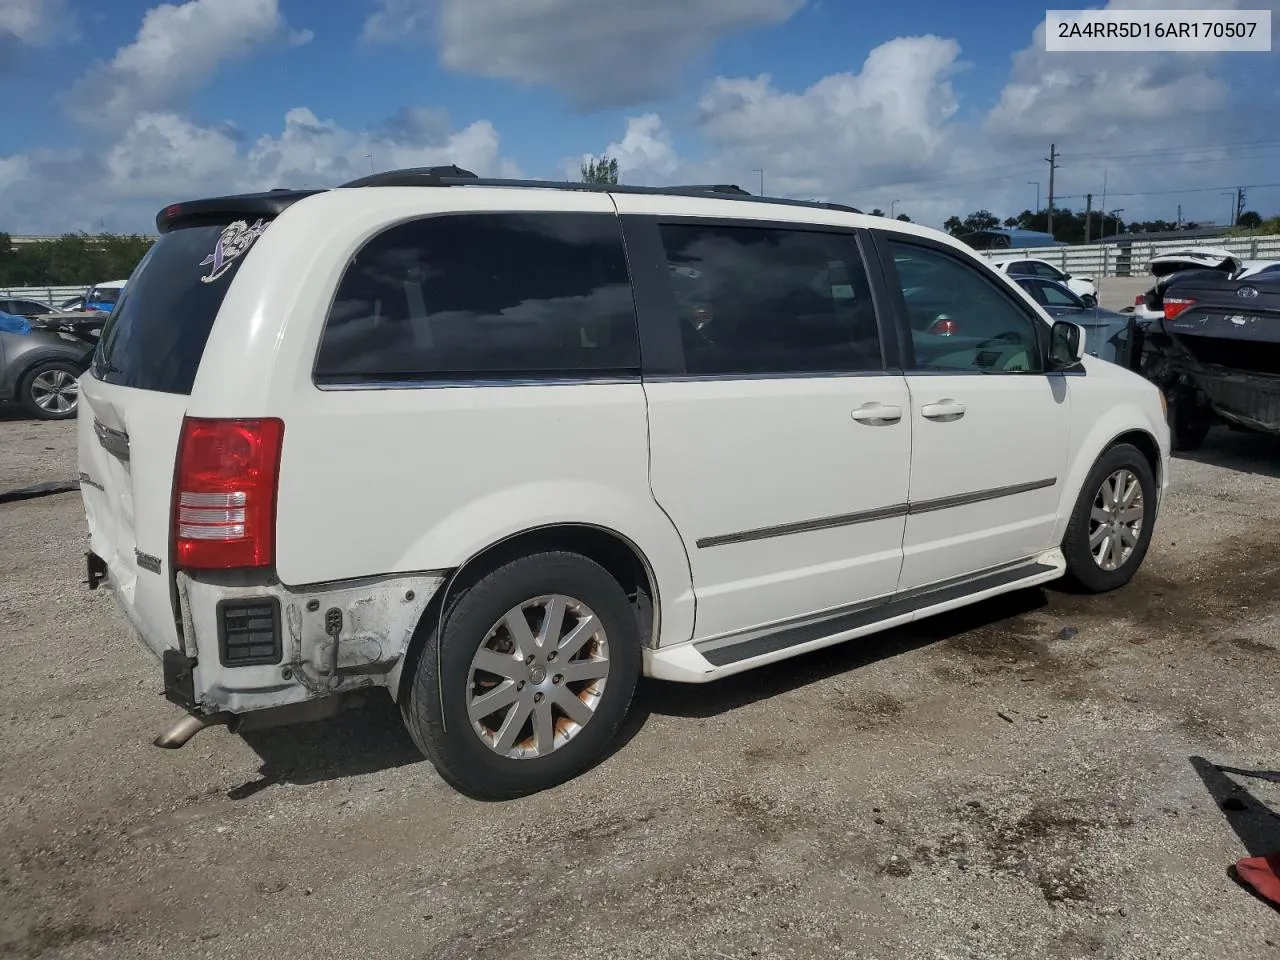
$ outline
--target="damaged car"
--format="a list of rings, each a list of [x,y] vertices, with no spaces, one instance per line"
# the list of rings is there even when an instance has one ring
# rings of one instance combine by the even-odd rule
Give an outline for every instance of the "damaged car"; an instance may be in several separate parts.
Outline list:
[[[1239,280],[1280,271],[1280,260],[1244,260],[1226,249],[1213,247],[1193,247],[1160,254],[1148,262],[1148,271],[1156,280],[1152,287],[1135,298],[1134,315],[1139,322],[1151,323],[1164,318],[1162,303],[1164,291],[1174,279],[1184,272],[1208,270],[1219,273],[1230,279]]]
[[[1161,318],[1143,326],[1138,356],[1139,372],[1161,387],[1167,397],[1174,450],[1190,450],[1200,446],[1213,424],[1224,424],[1239,430],[1280,436],[1280,270],[1264,267],[1246,276],[1230,276],[1221,269],[1182,270],[1160,289]]]

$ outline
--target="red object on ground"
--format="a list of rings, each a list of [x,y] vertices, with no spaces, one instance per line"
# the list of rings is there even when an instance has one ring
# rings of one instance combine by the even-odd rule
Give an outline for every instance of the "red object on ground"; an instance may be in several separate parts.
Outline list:
[[[1246,884],[1259,895],[1280,908],[1280,851],[1263,857],[1253,857],[1240,860],[1236,865],[1237,874],[1242,882]]]

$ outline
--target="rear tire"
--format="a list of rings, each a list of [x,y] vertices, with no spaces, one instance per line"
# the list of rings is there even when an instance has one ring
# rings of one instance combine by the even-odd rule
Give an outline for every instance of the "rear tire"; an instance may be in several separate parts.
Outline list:
[[[23,376],[19,388],[19,398],[30,414],[38,419],[47,420],[69,419],[75,417],[78,409],[78,380],[83,370],[68,361],[54,360],[38,363]]]
[[[1130,581],[1143,561],[1151,540],[1157,501],[1157,488],[1151,465],[1141,451],[1129,444],[1118,444],[1105,451],[1095,464],[1084,484],[1072,514],[1062,546],[1069,577],[1088,592],[1101,593],[1117,589]]]
[[[425,625],[424,647],[400,709],[409,734],[447,783],[470,797],[491,800],[509,799],[541,791],[568,781],[606,757],[625,717],[641,670],[641,641],[634,613],[622,588],[602,566],[579,554],[557,551],[529,555],[501,565],[448,600],[442,616]]]
[[[1197,450],[1203,443],[1212,424],[1212,419],[1207,410],[1196,402],[1196,396],[1188,390],[1180,390],[1169,398],[1169,417],[1172,450],[1180,452]]]

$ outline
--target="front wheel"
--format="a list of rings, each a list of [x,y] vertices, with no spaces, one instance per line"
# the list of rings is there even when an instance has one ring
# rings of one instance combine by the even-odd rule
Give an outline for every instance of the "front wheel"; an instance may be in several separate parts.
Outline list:
[[[1140,450],[1129,444],[1119,444],[1105,451],[1094,466],[1083,487],[1069,523],[1063,546],[1069,576],[1084,589],[1098,593],[1117,589],[1130,581],[1143,561],[1151,540],[1157,501],[1156,483],[1150,463]]]
[[[624,591],[606,570],[585,556],[557,550],[514,559],[487,574],[448,603],[440,623],[432,624],[401,710],[411,737],[449,785],[478,799],[508,799],[550,788],[573,778],[606,755],[625,717],[640,673],[641,643],[635,618]]]

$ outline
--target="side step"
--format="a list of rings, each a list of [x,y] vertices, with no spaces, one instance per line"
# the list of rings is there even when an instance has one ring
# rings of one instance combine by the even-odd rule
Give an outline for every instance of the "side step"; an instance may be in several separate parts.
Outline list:
[[[851,607],[821,619],[779,629],[749,638],[727,638],[695,644],[696,649],[714,666],[720,667],[805,644],[824,637],[857,629],[1010,584],[1033,577],[1054,572],[1056,568],[1047,563],[1025,563],[898,594]]]

